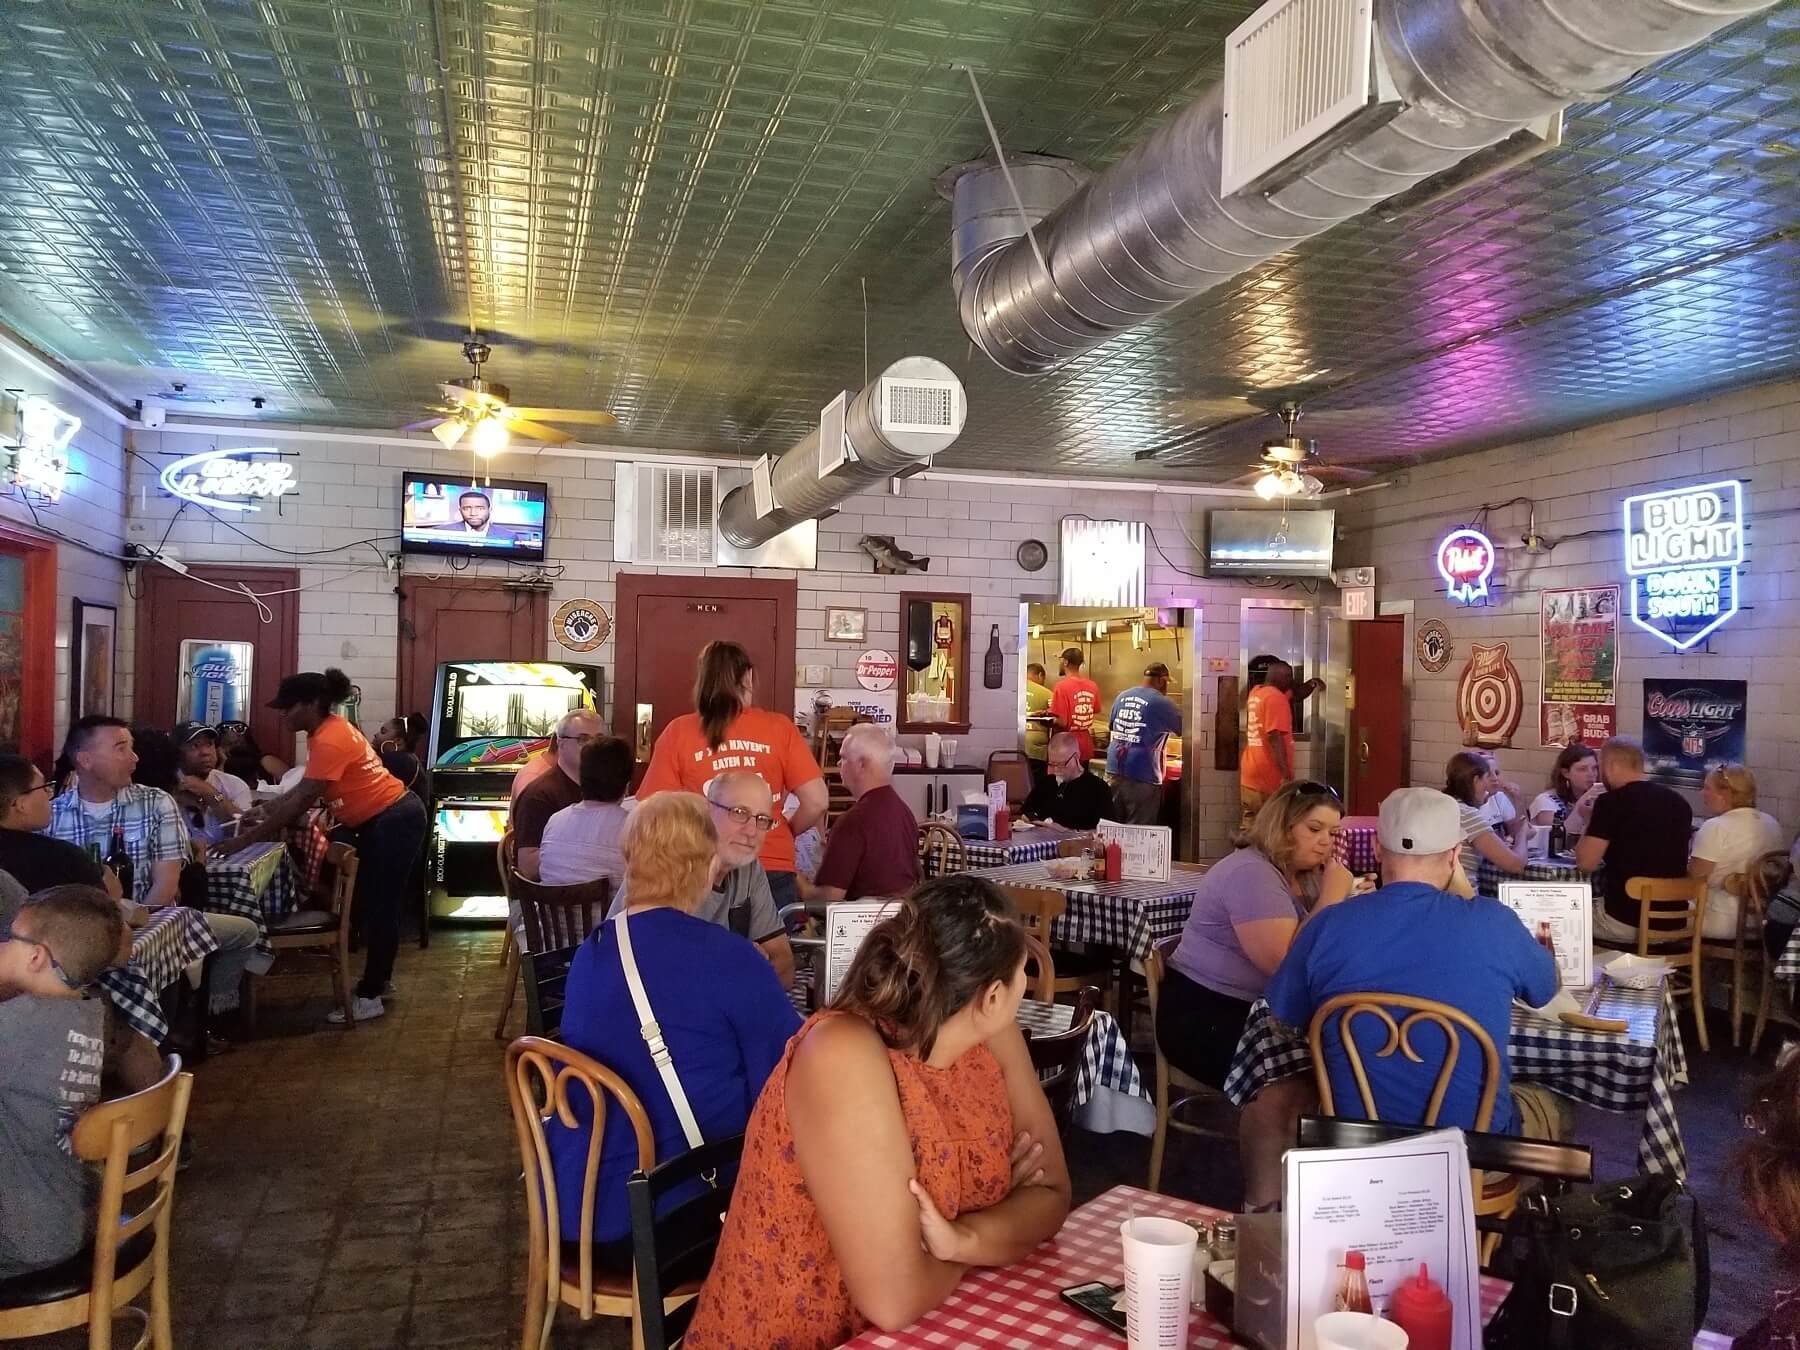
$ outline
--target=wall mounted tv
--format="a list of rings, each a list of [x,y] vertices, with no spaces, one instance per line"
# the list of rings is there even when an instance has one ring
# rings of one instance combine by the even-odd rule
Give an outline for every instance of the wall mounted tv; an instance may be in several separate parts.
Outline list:
[[[1328,509],[1269,509],[1215,509],[1208,512],[1206,571],[1209,576],[1332,578],[1336,512]]]
[[[402,494],[402,553],[493,558],[524,562],[544,561],[548,526],[548,490],[542,483],[495,479],[472,482],[450,475],[404,474]]]

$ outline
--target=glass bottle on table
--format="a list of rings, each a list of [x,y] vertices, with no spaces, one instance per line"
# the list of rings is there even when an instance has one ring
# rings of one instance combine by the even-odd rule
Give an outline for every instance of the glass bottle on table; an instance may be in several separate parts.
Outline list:
[[[1537,926],[1536,938],[1539,944],[1547,950],[1553,961],[1558,961],[1558,956],[1550,923],[1546,920],[1541,920]]]
[[[111,845],[104,864],[112,870],[119,882],[122,896],[128,900],[135,900],[134,883],[134,866],[126,844],[122,827],[116,826],[112,830]]]
[[[1333,1302],[1333,1311],[1374,1313],[1366,1275],[1366,1262],[1364,1254],[1360,1250],[1351,1249],[1346,1252],[1339,1274],[1337,1288]]]

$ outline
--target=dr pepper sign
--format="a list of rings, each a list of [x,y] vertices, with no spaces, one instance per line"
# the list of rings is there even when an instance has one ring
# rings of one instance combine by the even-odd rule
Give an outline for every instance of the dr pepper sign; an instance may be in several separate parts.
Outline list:
[[[1493,544],[1484,533],[1471,527],[1460,527],[1445,535],[1439,543],[1436,558],[1437,568],[1446,585],[1448,598],[1455,603],[1465,605],[1488,602],[1489,594],[1488,583],[1494,568],[1496,556]]]
[[[1741,485],[1736,479],[1629,496],[1623,502],[1624,547],[1629,584],[1631,622],[1680,651],[1688,650],[1720,627],[1738,611],[1738,568],[1743,560],[1744,532]]]

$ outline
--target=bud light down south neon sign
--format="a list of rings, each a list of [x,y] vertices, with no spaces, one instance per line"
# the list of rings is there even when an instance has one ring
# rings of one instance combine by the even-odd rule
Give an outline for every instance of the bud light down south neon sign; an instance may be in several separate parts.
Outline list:
[[[1633,623],[1681,652],[1689,649],[1720,628],[1739,608],[1738,569],[1743,560],[1744,532],[1741,483],[1735,479],[1630,496],[1623,503],[1624,550],[1630,585],[1630,617]]]

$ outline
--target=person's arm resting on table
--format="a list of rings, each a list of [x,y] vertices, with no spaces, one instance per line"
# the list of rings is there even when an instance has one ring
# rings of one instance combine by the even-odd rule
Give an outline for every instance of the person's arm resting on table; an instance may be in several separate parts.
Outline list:
[[[1475,835],[1471,841],[1476,851],[1483,859],[1510,875],[1522,875],[1525,870],[1525,861],[1521,854],[1501,839],[1494,829],[1488,828]]]

